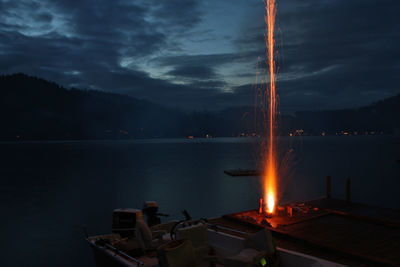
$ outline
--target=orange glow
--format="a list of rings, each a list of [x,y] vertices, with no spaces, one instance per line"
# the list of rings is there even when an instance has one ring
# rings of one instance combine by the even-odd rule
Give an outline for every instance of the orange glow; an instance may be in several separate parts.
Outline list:
[[[274,163],[274,158],[275,160],[274,154],[269,150],[267,162],[266,172],[264,176],[264,196],[267,200],[267,210],[266,210],[269,214],[273,214],[275,209],[276,189],[276,167]],[[269,145],[269,149],[274,146]]]
[[[275,206],[275,198],[273,194],[273,193],[269,194],[268,195],[268,213],[272,214],[274,212]]]
[[[259,213],[260,215],[263,211],[263,198],[260,198],[259,203],[260,201],[259,206]]]
[[[274,52],[275,39],[274,39],[276,8],[276,0],[267,0],[265,8],[267,13],[268,14],[264,17],[267,28],[266,47],[267,45],[267,59],[269,74],[269,85],[267,97],[268,107],[268,116],[266,116],[268,123],[268,131],[267,135],[268,137],[266,161],[264,179],[264,199],[267,199],[267,212],[271,214],[274,212],[276,200],[277,184],[276,185],[277,177],[276,154],[275,141],[274,137],[275,137],[274,129],[276,117],[276,86],[275,88],[276,74]]]

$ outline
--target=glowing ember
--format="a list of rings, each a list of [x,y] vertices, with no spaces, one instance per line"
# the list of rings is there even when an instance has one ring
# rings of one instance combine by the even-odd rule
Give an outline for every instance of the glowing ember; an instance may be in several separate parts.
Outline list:
[[[267,27],[267,32],[266,45],[268,50],[267,53],[267,60],[270,79],[269,78],[268,99],[268,116],[265,117],[268,118],[268,153],[266,159],[266,169],[264,177],[264,199],[267,199],[267,203],[268,213],[272,214],[274,212],[277,188],[276,183],[277,178],[276,163],[276,153],[274,135],[274,128],[276,116],[276,92],[275,83],[276,79],[274,53],[274,43],[275,45],[274,35],[276,11],[276,0],[267,0],[265,8],[267,12],[265,19]]]
[[[273,192],[269,192],[268,195],[268,213],[272,213],[271,214],[274,212],[275,204],[275,198],[273,194]]]

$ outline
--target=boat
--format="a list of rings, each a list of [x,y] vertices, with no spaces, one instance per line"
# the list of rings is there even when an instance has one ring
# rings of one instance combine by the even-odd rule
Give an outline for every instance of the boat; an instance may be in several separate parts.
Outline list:
[[[192,219],[186,209],[182,212],[185,218],[181,220],[171,220],[162,224],[160,217],[168,215],[158,213],[158,204],[154,201],[145,201],[142,209],[114,209],[113,214],[113,221],[111,234],[88,236],[85,229],[85,238],[93,250],[96,267],[115,266],[177,267],[184,266],[289,266],[345,266],[338,263],[285,248],[277,247],[270,231],[267,227],[250,232],[243,228],[215,223],[219,218],[203,219]],[[147,222],[143,221],[146,215]]]

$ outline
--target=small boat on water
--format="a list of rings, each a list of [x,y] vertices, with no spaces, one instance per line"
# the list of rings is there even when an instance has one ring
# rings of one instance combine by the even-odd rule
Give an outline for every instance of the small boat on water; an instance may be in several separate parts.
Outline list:
[[[345,266],[309,255],[277,247],[269,229],[265,228],[256,232],[249,232],[212,223],[212,219],[192,219],[187,211],[182,211],[186,218],[180,221],[172,220],[163,224],[158,216],[166,216],[158,212],[158,204],[153,201],[146,201],[142,210],[138,209],[117,209],[113,211],[113,218],[112,233],[108,234],[86,237],[94,253],[95,262],[97,267],[110,266],[166,266],[170,267],[189,266],[300,266]],[[143,214],[148,218],[145,223]]]

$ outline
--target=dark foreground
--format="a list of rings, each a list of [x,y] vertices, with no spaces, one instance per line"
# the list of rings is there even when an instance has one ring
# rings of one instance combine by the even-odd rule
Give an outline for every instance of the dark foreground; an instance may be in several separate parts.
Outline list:
[[[182,219],[180,211],[186,208],[193,218],[209,218],[256,208],[260,191],[257,177],[231,177],[223,173],[227,169],[256,169],[258,140],[249,138],[196,139],[176,139],[124,141],[68,142],[26,142],[0,143],[0,208],[2,212],[0,223],[0,233],[4,241],[0,246],[4,256],[0,258],[0,266],[94,266],[92,252],[83,237],[82,227],[86,224],[90,236],[110,232],[112,220],[112,210],[116,208],[141,208],[145,199],[158,201],[161,212],[170,214],[169,219]],[[282,203],[312,199],[325,195],[326,175],[332,175],[332,198],[345,199],[346,178],[351,178],[352,198],[354,202],[400,210],[399,180],[400,168],[400,138],[396,136],[343,136],[339,137],[303,137],[287,138],[282,140],[282,148],[294,147],[293,160],[289,167],[293,175],[287,181]]]

